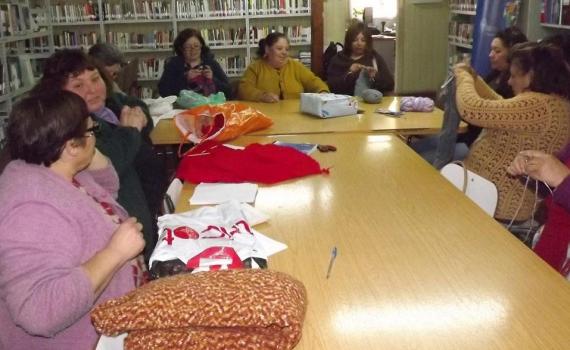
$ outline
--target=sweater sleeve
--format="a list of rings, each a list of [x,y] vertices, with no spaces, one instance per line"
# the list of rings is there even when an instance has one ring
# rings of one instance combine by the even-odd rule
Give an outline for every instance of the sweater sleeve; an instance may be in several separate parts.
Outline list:
[[[232,95],[231,86],[227,76],[218,62],[213,59],[209,63],[211,69],[213,74],[213,80],[217,90],[223,92],[227,100],[229,100],[233,97]]]
[[[172,95],[178,95],[181,90],[185,89],[186,85],[186,80],[184,73],[184,69],[183,65],[181,66],[179,61],[176,56],[169,59],[169,60],[165,65],[163,73],[158,83],[158,88],[160,96],[166,97]]]
[[[550,118],[548,111],[548,101],[542,94],[534,93],[523,93],[510,99],[500,100],[489,100],[482,97],[477,93],[473,76],[467,70],[459,69],[455,71],[457,88],[456,99],[458,110],[463,119],[469,123],[480,127],[489,128],[513,130],[538,131],[541,127],[546,126],[547,122]]]
[[[249,65],[239,83],[238,89],[238,93],[239,99],[243,100],[252,101],[259,101],[264,91],[257,88],[257,80],[258,72],[256,68],[255,62]]]
[[[374,88],[384,93],[390,92],[394,90],[394,79],[388,68],[386,63],[382,56],[374,51],[374,58],[376,59],[378,71],[375,76],[374,84]]]
[[[103,121],[99,121],[102,129],[96,140],[96,147],[101,153],[108,157],[119,176],[132,166],[141,145],[141,134],[135,128],[123,127],[112,127]]]
[[[328,85],[324,82],[309,69],[299,62],[297,62],[298,66],[300,80],[302,85],[305,92],[319,93],[320,92],[330,92]]]
[[[351,63],[348,61],[341,59],[340,54],[336,54],[333,58],[330,63],[327,72],[327,82],[330,88],[331,92],[339,94],[353,95],[355,83],[358,77],[358,74],[348,74]]]
[[[475,81],[475,89],[477,93],[481,98],[489,100],[502,100],[503,98],[502,96],[498,94],[486,83],[482,77],[478,76],[477,77],[474,81]]]
[[[0,291],[5,300],[9,312],[14,322],[30,334],[49,337],[70,326],[87,313],[94,302],[91,284],[78,259],[77,254],[82,248],[77,237],[81,233],[76,225],[68,220],[54,208],[45,204],[27,203],[14,208],[8,213],[0,224],[0,232],[14,232],[14,234],[4,234],[0,250],[0,265],[2,269],[0,276]]]

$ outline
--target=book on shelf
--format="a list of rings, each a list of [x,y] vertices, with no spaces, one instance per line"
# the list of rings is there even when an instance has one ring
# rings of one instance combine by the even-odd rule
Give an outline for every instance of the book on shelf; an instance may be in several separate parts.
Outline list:
[[[285,34],[288,38],[291,44],[300,43],[310,44],[311,40],[311,30],[310,26],[294,25],[290,26],[281,25],[277,26],[254,26],[250,27],[250,43],[257,44],[261,39],[266,37],[269,33],[276,32],[280,32]]]
[[[451,10],[456,11],[476,11],[477,4],[477,0],[450,0],[450,4],[449,5]]]
[[[10,91],[14,91],[18,89],[22,86],[21,73],[21,71],[20,66],[18,61],[10,60],[9,62],[8,60],[9,76],[9,85]]]
[[[218,56],[214,59],[219,63],[221,67],[228,76],[241,76],[246,68],[246,58],[240,55],[236,55],[234,56]]]
[[[146,59],[139,59],[138,66],[138,79],[159,79],[162,75],[164,68],[165,58],[156,59],[158,58],[150,58]]]
[[[32,26],[31,15],[29,6],[18,3],[9,3],[7,4],[0,4],[0,26],[1,36],[7,36],[27,34],[32,31]]]
[[[144,33],[126,32],[115,32],[109,31],[106,35],[106,41],[113,44],[122,50],[151,49],[169,49],[172,45],[174,38],[173,30],[160,31],[155,30],[153,31]]]

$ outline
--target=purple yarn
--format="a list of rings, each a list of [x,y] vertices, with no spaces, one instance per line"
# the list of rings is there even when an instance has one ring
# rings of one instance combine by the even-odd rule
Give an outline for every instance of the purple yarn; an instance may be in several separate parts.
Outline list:
[[[400,110],[403,111],[429,112],[433,111],[434,107],[434,102],[432,99],[425,97],[413,97],[402,97],[400,104]]]

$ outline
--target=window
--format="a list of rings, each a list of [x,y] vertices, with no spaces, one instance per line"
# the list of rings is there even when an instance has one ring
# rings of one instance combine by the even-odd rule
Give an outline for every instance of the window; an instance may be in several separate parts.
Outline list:
[[[365,7],[373,7],[373,18],[385,18],[389,19],[397,17],[398,0],[350,0],[351,9],[354,9],[360,13],[359,18],[362,19],[361,13]]]

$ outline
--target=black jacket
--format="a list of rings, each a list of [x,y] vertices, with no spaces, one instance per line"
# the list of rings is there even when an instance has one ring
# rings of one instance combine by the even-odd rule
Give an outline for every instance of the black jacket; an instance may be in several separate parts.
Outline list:
[[[162,97],[173,95],[178,95],[181,90],[189,88],[188,82],[185,76],[185,62],[183,56],[174,56],[167,61],[162,75],[158,84],[159,93]],[[213,75],[213,80],[217,90],[223,92],[228,100],[231,99],[231,87],[228,79],[225,73],[217,61],[216,62],[213,55],[209,54],[202,57],[202,64],[207,65],[212,69]]]

